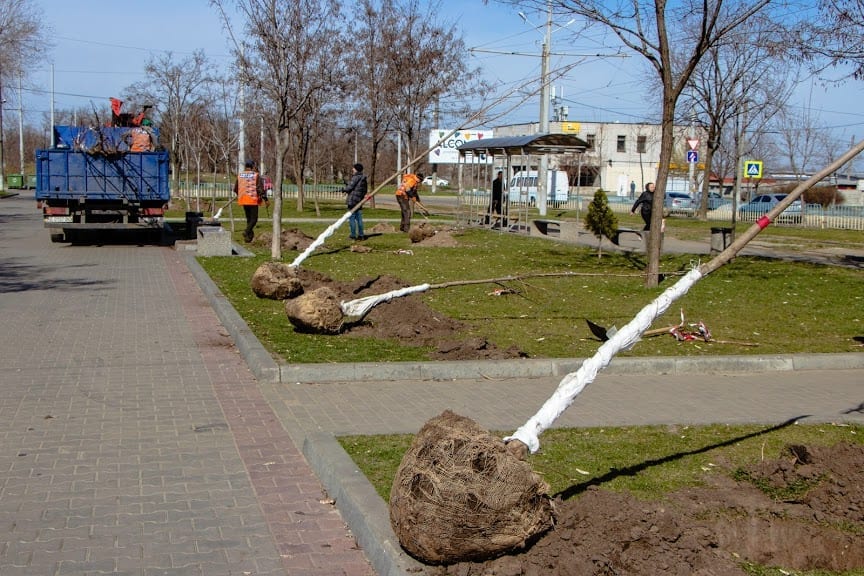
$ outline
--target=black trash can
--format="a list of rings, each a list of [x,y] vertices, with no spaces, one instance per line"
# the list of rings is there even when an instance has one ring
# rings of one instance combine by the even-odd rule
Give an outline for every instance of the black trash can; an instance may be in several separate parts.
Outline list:
[[[711,227],[710,252],[712,254],[716,254],[721,252],[727,248],[733,242],[733,228],[723,227]]]
[[[185,212],[186,236],[186,240],[193,240],[197,239],[197,229],[203,222],[203,212]]]

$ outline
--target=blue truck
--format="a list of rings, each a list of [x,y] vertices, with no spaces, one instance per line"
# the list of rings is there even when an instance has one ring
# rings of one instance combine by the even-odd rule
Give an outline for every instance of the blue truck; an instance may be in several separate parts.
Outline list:
[[[51,239],[56,242],[71,241],[82,231],[145,229],[161,235],[164,227],[164,213],[170,199],[169,180],[169,153],[164,150],[133,151],[132,138],[132,127],[107,127],[91,128],[72,126],[56,126],[55,131],[55,144],[53,148],[36,150],[36,200],[43,213],[45,227],[51,230]],[[156,129],[148,127],[154,143],[159,138]]]

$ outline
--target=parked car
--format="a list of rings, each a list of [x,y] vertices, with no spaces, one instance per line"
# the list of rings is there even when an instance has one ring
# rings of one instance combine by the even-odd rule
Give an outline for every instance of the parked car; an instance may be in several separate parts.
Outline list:
[[[755,219],[765,214],[786,198],[787,194],[763,194],[754,198],[749,202],[739,207],[738,212],[740,217],[750,219]],[[797,199],[781,213],[779,220],[785,220],[789,221],[800,222],[802,217],[801,210],[801,199]]]
[[[708,210],[715,210],[720,207],[726,205],[731,205],[731,200],[724,198],[720,193],[716,192],[709,192],[707,206]],[[701,200],[701,195],[694,203],[697,208],[700,204]]]
[[[670,213],[691,213],[694,209],[693,199],[687,194],[679,192],[668,192],[665,194],[664,207]]]
[[[445,186],[443,187],[449,186],[449,181],[440,177],[436,177],[435,184],[438,186]],[[431,186],[433,183],[433,176],[426,176],[422,181],[423,185]]]

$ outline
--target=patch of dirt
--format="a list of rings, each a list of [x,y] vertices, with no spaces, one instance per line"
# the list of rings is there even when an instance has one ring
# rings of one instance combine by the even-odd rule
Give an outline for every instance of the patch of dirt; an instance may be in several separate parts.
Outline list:
[[[648,502],[593,486],[572,488],[577,495],[557,503],[558,525],[525,551],[484,562],[469,562],[425,569],[428,576],[617,575],[665,575],[744,576],[743,562],[794,570],[819,570],[844,571],[864,568],[864,444],[842,444],[831,447],[788,446],[784,457],[739,470],[735,476],[721,464],[710,473],[707,485],[670,494],[664,502]],[[755,486],[770,487],[773,498]]]
[[[500,349],[486,339],[477,337],[467,338],[463,336],[468,329],[466,325],[434,310],[425,304],[421,295],[414,294],[396,298],[373,307],[360,323],[346,326],[338,337],[353,337],[392,338],[407,346],[435,346],[429,359],[442,360],[498,359],[525,357],[524,353],[516,347]],[[297,273],[306,292],[325,286],[335,292],[339,300],[346,301],[384,293],[409,286],[407,282],[387,275],[362,278],[349,283],[338,282],[318,272],[300,268]]]

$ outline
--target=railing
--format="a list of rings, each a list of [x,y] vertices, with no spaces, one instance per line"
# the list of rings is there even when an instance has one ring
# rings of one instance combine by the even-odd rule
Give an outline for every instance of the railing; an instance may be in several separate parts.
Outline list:
[[[781,216],[773,225],[811,228],[864,230],[864,206],[840,206],[825,208],[818,204],[809,204],[805,207],[803,215],[796,213]],[[459,213],[475,213],[488,209],[491,195],[489,191],[476,189],[462,192],[458,197]],[[547,207],[564,210],[584,211],[593,198],[592,194],[571,194],[566,202],[549,202]],[[629,214],[634,200],[628,197],[609,195],[606,200],[610,208],[615,214]],[[732,222],[732,204],[725,204],[714,210],[708,211],[706,217],[708,221]],[[739,210],[736,221],[746,223],[753,223],[762,215]],[[510,213],[527,208],[524,202],[509,202]],[[696,209],[690,214],[676,214],[672,217],[684,218],[695,217]]]
[[[233,184],[223,183],[208,183],[196,184],[185,182],[180,182],[173,192],[173,196],[182,198],[189,202],[225,201],[233,197]],[[341,191],[344,186],[335,184],[321,185],[315,185],[307,184],[304,188],[305,198],[310,199],[341,201],[345,199]],[[286,183],[283,187],[283,199],[296,199],[298,191],[297,185]]]

